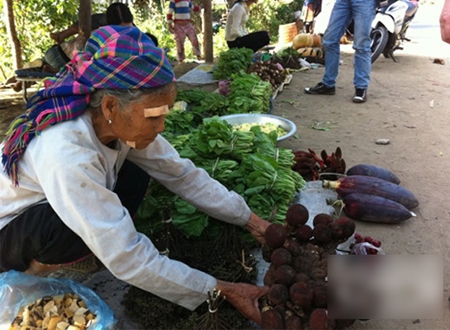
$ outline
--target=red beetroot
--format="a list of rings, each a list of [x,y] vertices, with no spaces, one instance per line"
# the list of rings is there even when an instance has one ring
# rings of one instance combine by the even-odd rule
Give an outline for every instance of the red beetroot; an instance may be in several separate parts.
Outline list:
[[[328,313],[326,309],[318,308],[320,309],[316,309],[311,313],[309,322],[311,330],[324,330],[333,329],[334,322],[328,319]]]
[[[313,220],[313,226],[315,226],[318,224],[322,224],[326,225],[332,222],[333,222],[333,218],[331,215],[324,213],[320,213],[316,215]]]
[[[297,230],[296,234],[296,238],[300,241],[302,242],[306,242],[310,240],[313,235],[313,231],[311,227],[307,225],[300,225]]]
[[[313,289],[303,282],[296,282],[290,287],[289,291],[290,299],[293,304],[298,306],[301,307],[306,307],[311,305],[313,299],[314,293]]]
[[[264,234],[266,243],[269,247],[274,248],[274,249],[283,246],[284,243],[287,237],[287,233],[286,229],[283,225],[274,223],[272,223],[272,224],[268,226]]]
[[[343,236],[343,231],[340,225],[335,222],[332,222],[328,224],[327,227],[330,228],[332,235],[333,238],[337,240],[341,239]]]
[[[266,330],[279,329],[284,329],[284,322],[283,318],[279,312],[275,309],[270,307],[267,307],[263,309],[262,314],[262,329]]]
[[[308,221],[309,215],[309,213],[307,209],[304,205],[296,203],[293,203],[289,208],[286,214],[286,222],[290,225],[294,227],[304,224]]]
[[[282,284],[288,287],[294,283],[295,281],[296,272],[294,268],[288,265],[282,265],[275,270],[275,279],[276,283],[281,284]]]
[[[325,244],[331,242],[332,238],[332,232],[330,228],[327,225],[318,223],[320,224],[315,225],[313,229],[313,235],[315,240],[319,243]]]
[[[269,289],[268,296],[268,300],[269,300],[271,304],[275,306],[284,304],[289,298],[289,291],[287,287],[281,284],[275,284]]]
[[[282,247],[280,248],[275,249],[271,255],[271,261],[277,268],[282,265],[286,265],[284,264],[290,265],[292,262],[292,256],[290,252],[286,249]]]
[[[336,220],[336,222],[341,226],[343,233],[343,239],[347,239],[353,235],[355,231],[356,226],[353,220],[350,219],[346,217],[342,217]]]

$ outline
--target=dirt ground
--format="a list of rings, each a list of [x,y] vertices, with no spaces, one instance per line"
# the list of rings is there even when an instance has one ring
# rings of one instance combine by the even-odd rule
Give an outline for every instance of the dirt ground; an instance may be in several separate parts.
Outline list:
[[[371,84],[368,95],[368,102],[364,104],[354,104],[350,101],[354,91],[352,82],[353,76],[352,53],[351,45],[342,46],[342,63],[337,83],[337,92],[335,96],[312,96],[303,93],[303,88],[314,85],[322,79],[323,68],[294,73],[292,80],[276,98],[273,114],[288,118],[296,123],[300,137],[281,142],[280,146],[298,150],[314,149],[319,152],[323,149],[331,153],[338,145],[348,166],[360,163],[369,163],[385,167],[396,173],[401,180],[401,184],[413,192],[420,201],[420,206],[414,210],[417,216],[398,225],[388,225],[357,222],[357,231],[377,238],[382,241],[384,251],[391,255],[407,254],[412,255],[427,254],[443,256],[444,278],[442,297],[443,305],[443,319],[416,320],[371,320],[354,324],[350,329],[450,329],[450,315],[448,298],[450,294],[450,213],[447,188],[450,172],[447,168],[450,160],[450,57],[450,46],[441,43],[437,23],[442,3],[422,5],[408,35],[413,40],[405,45],[405,49],[396,52],[398,63],[381,57],[373,64]],[[123,317],[119,300],[127,286],[118,282],[113,289],[107,284],[112,281],[106,274],[104,278],[94,278],[88,282],[115,310],[120,320],[119,329],[138,329]],[[0,103],[0,134],[4,134],[6,127],[18,112],[17,108],[23,106],[20,95],[15,94],[14,105],[2,92]],[[387,145],[378,145],[375,140],[384,138],[391,142]],[[435,58],[444,58],[445,65],[433,64]]]

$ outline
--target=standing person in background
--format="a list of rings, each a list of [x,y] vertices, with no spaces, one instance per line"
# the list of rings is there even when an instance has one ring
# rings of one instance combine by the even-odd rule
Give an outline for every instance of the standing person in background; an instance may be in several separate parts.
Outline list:
[[[191,42],[194,54],[198,60],[202,60],[200,48],[197,35],[194,27],[191,22],[191,10],[197,12],[201,9],[190,1],[192,0],[170,0],[169,9],[167,16],[169,31],[174,34],[177,50],[177,58],[178,64],[182,64],[185,58],[185,50],[184,45],[186,37],[187,36]]]
[[[364,103],[367,99],[367,90],[369,86],[371,69],[371,40],[370,36],[371,30],[371,24],[375,15],[375,0],[336,0],[330,18],[328,26],[325,31],[323,38],[323,46],[325,58],[325,73],[320,83],[313,87],[305,88],[305,93],[310,94],[334,95],[340,60],[340,41],[352,19],[354,19],[354,38],[353,49],[355,50],[354,69],[354,77],[353,81],[355,89],[355,93],[353,97],[353,102],[358,103]]]
[[[450,43],[450,0],[445,0],[445,1],[440,17],[440,25],[441,37],[444,42],[449,43]]]
[[[246,27],[246,24],[249,18],[250,10],[251,5],[256,4],[258,0],[237,0],[230,10],[227,18],[225,38],[230,49],[231,48],[247,48],[252,49],[254,53],[261,48],[269,44],[270,38],[267,31],[260,31],[249,33]]]

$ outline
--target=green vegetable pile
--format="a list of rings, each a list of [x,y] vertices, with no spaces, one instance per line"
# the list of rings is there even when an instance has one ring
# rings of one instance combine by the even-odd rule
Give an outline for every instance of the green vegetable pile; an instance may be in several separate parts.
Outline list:
[[[292,202],[296,192],[304,186],[305,182],[299,174],[291,169],[294,163],[294,154],[290,149],[276,148],[277,133],[273,131],[268,134],[262,132],[259,126],[254,126],[247,132],[233,131],[232,126],[218,117],[204,118],[202,124],[185,139],[183,143],[178,143],[176,147],[182,157],[190,158],[199,167],[204,169],[214,178],[223,184],[229,189],[238,192],[246,201],[252,210],[261,217],[274,222],[283,223],[288,207]],[[149,193],[138,211],[138,217],[149,224],[144,233],[150,234],[156,230],[164,217],[163,212],[169,212],[175,227],[183,232],[187,237],[200,236],[207,227],[212,225],[208,216],[189,203],[169,191],[157,182],[152,182]],[[213,222],[215,226],[220,226],[221,222]]]
[[[252,59],[253,51],[247,48],[233,48],[226,51],[220,53],[216,68],[213,73],[213,77],[218,80],[222,80],[230,78],[234,74],[240,72],[241,70],[246,71],[252,63]]]
[[[268,82],[262,81],[260,77],[253,73],[249,74],[242,71],[232,75],[232,80],[229,87],[231,91],[228,96],[229,104],[228,112],[231,114],[242,113],[267,113],[270,107],[270,102],[273,92],[272,85]]]

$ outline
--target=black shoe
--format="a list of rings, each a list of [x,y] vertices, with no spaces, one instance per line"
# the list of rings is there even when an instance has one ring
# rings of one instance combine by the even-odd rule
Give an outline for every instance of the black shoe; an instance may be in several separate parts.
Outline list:
[[[364,89],[356,88],[355,93],[353,97],[353,102],[356,103],[362,103],[366,102],[367,98],[367,93],[366,89]]]
[[[321,82],[316,85],[317,86],[306,88],[305,87],[304,92],[308,94],[323,95],[334,95],[335,93],[335,87],[328,87],[322,83]]]

